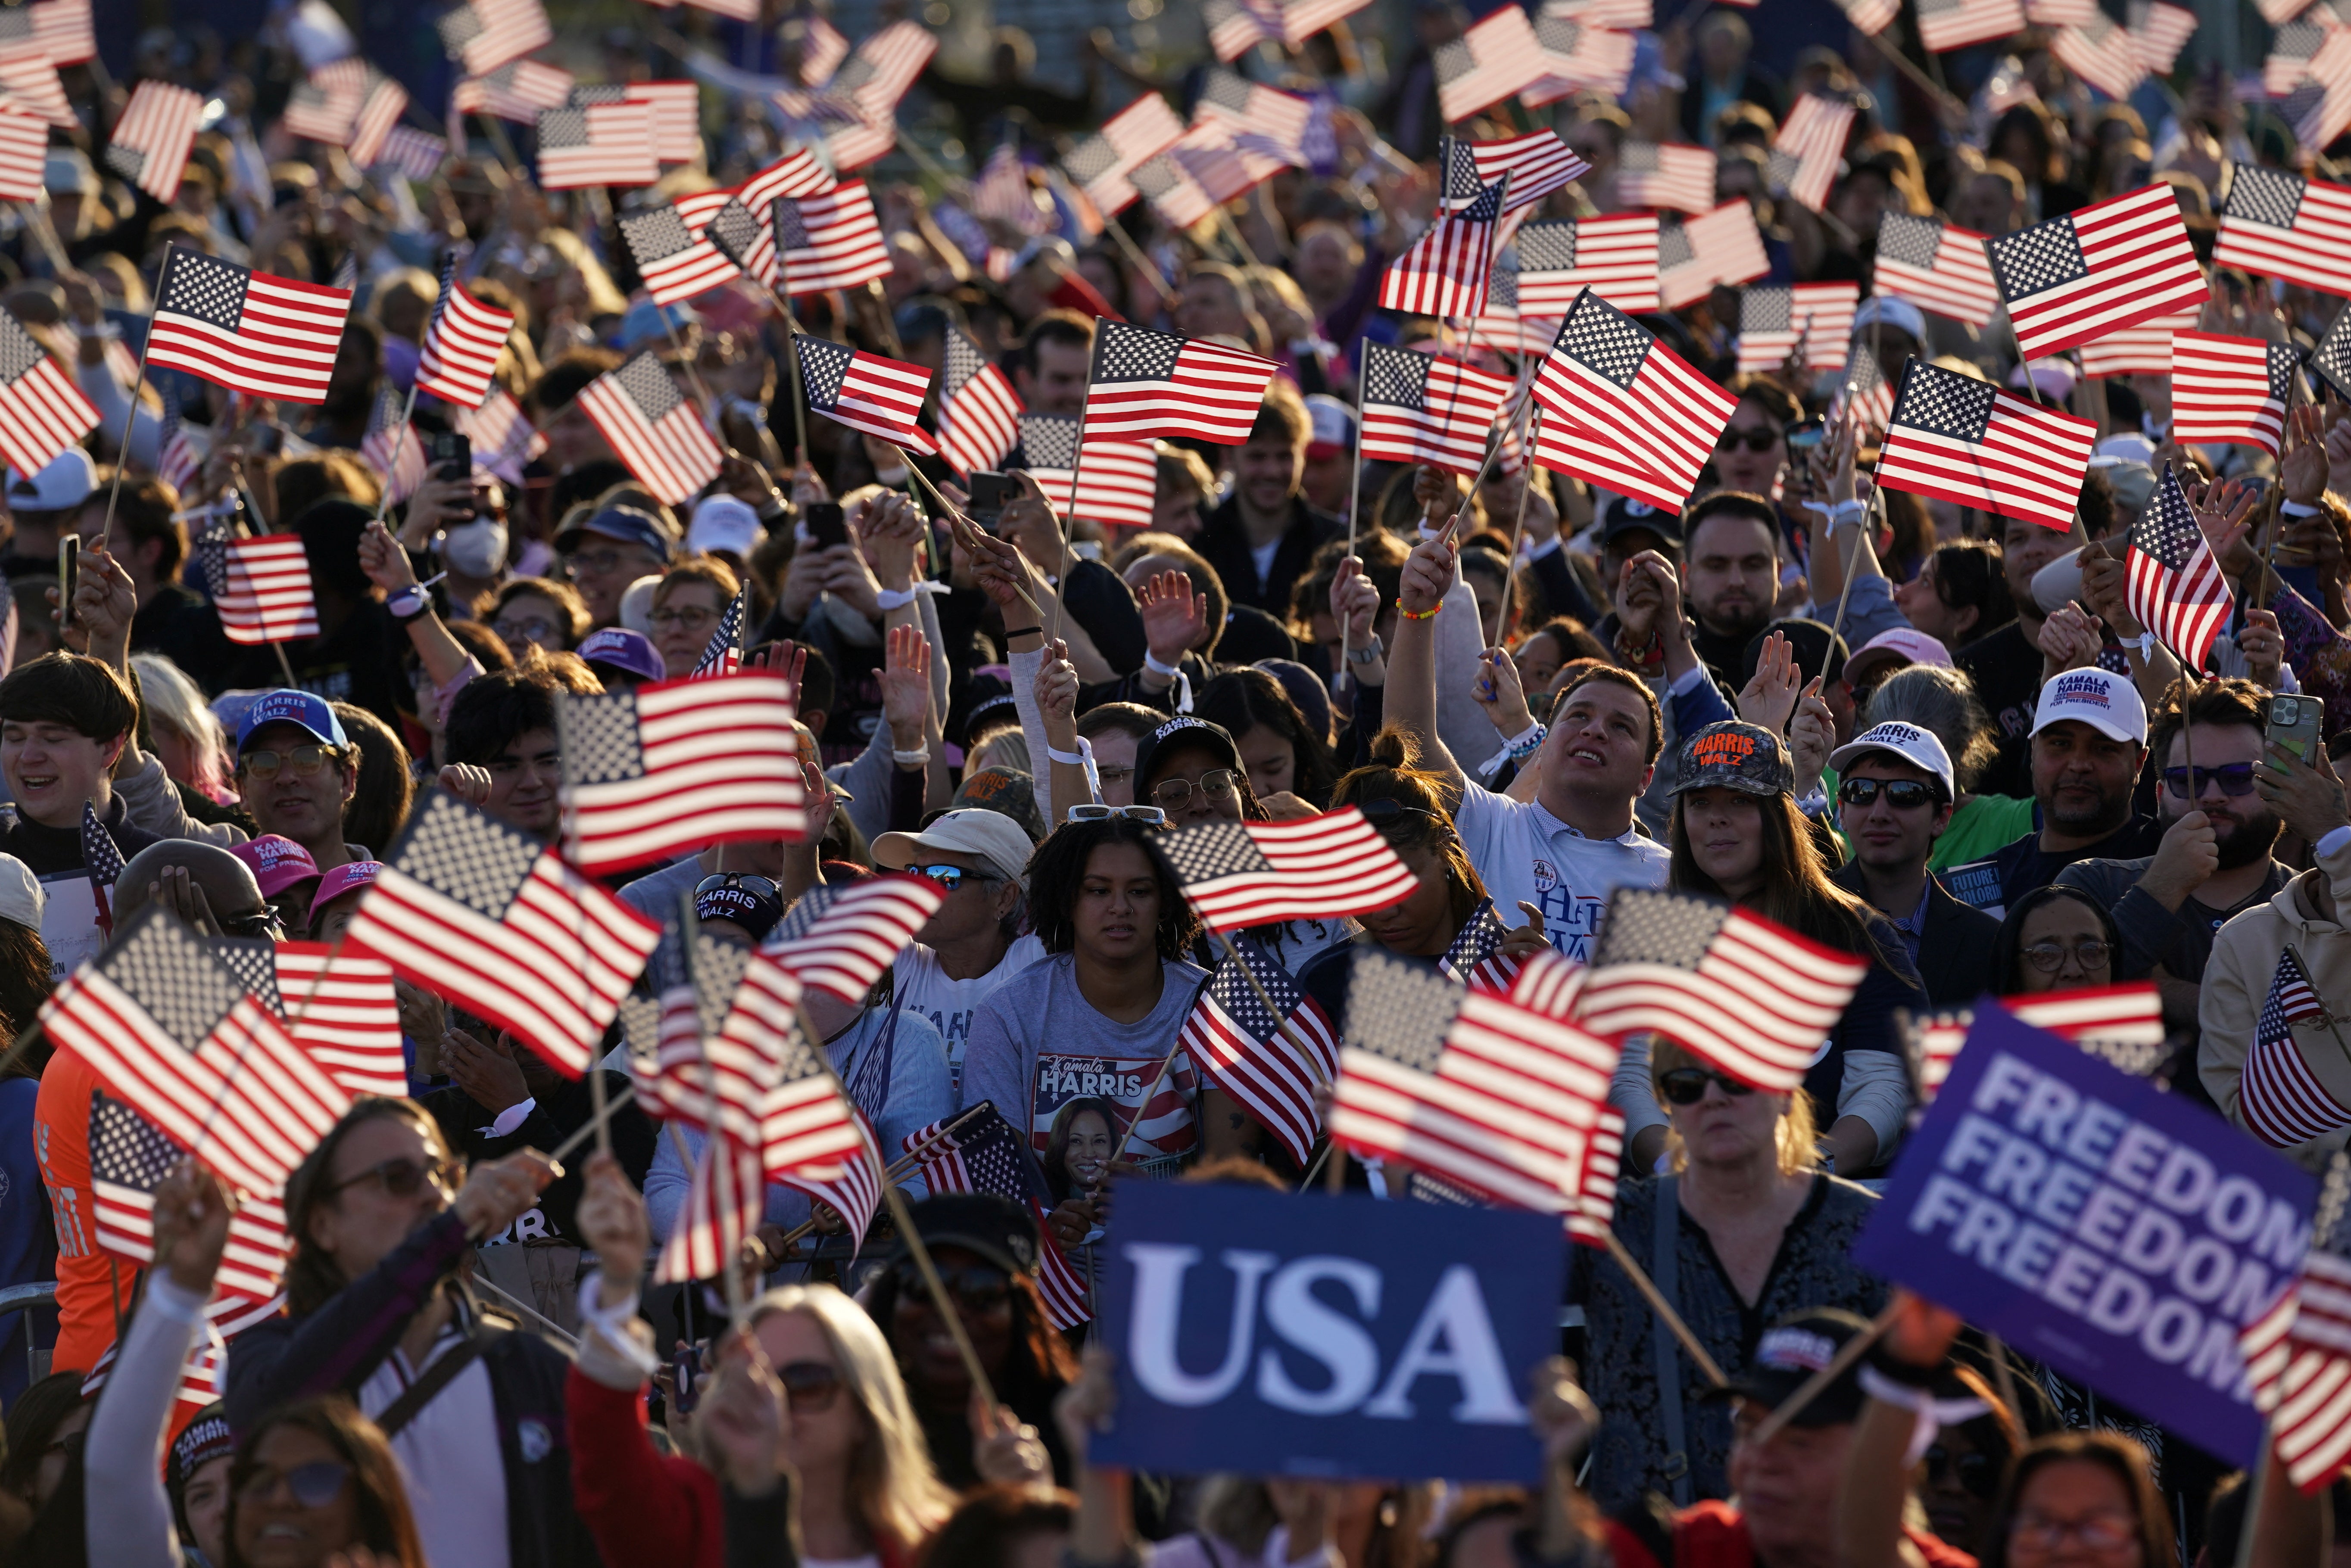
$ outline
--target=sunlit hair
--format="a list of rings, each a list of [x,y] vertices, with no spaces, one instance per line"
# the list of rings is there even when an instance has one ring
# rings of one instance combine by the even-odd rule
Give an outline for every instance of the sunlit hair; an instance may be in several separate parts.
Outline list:
[[[1398,850],[1423,849],[1434,854],[1445,865],[1449,894],[1449,912],[1457,929],[1488,892],[1468,857],[1454,827],[1442,775],[1420,769],[1418,746],[1406,732],[1393,725],[1382,729],[1369,743],[1369,763],[1343,774],[1332,788],[1332,809],[1388,800],[1408,809],[1406,815],[1380,830],[1384,838]]]
[[[158,654],[143,653],[131,657],[140,700],[152,722],[163,723],[189,742],[191,776],[183,782],[217,804],[226,805],[236,798],[225,765],[227,744],[225,730],[193,681],[173,661]]]
[[[1774,1097],[1783,1102],[1773,1137],[1782,1175],[1798,1174],[1815,1168],[1817,1125],[1810,1096],[1801,1088],[1790,1094]],[[1687,1151],[1679,1131],[1673,1125],[1662,1086],[1664,1078],[1672,1072],[1691,1067],[1708,1069],[1711,1064],[1686,1048],[1661,1038],[1652,1038],[1649,1066],[1652,1085],[1662,1110],[1667,1110],[1667,1149],[1671,1169],[1679,1172],[1687,1167]]]

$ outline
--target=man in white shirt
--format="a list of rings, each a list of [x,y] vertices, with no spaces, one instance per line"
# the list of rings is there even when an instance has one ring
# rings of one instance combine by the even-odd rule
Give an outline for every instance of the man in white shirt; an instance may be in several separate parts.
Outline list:
[[[1025,918],[1026,867],[1033,847],[1025,830],[1005,815],[982,807],[944,812],[919,833],[887,833],[872,842],[875,864],[939,882],[947,894],[942,905],[894,963],[895,1002],[935,1023],[946,1042],[951,1074],[959,1090],[962,1062],[975,1011],[1000,983],[1046,955],[1036,936],[1019,932]]]
[[[1416,739],[1423,766],[1443,773],[1461,794],[1454,826],[1502,917],[1539,913],[1550,943],[1569,958],[1586,961],[1606,901],[1617,887],[1662,888],[1669,857],[1666,846],[1637,835],[1633,805],[1649,782],[1662,743],[1657,701],[1637,676],[1614,667],[1594,668],[1560,693],[1548,732],[1537,725],[1513,745],[1541,761],[1537,799],[1524,804],[1489,791],[1469,779],[1438,736],[1434,652],[1438,616],[1463,613],[1445,598],[1457,576],[1456,521],[1412,552],[1402,572],[1395,647],[1390,653],[1385,716]]]

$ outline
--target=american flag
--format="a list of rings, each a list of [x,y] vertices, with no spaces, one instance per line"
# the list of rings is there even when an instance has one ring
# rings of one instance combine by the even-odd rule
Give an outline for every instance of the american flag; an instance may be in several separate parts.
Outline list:
[[[1009,381],[961,329],[949,327],[943,345],[944,363],[938,403],[938,451],[953,467],[967,474],[993,469],[1021,438],[1019,419],[1021,404]]]
[[[1106,524],[1147,528],[1153,524],[1158,462],[1152,441],[1086,437],[1082,471],[1076,462],[1080,420],[1075,416],[1023,412],[1019,417],[1021,449],[1028,471],[1044,491],[1071,516],[1082,516]]]
[[[2330,36],[2343,26],[2342,18],[2334,6],[2321,0],[2294,19],[2275,27],[2262,69],[2262,90],[2270,99],[2284,99],[2311,76],[2313,62],[2319,57]]]
[[[2167,464],[2162,481],[2128,531],[2126,601],[2133,616],[2192,670],[2202,670],[2215,638],[2234,610],[2231,594],[2174,471]]]
[[[2351,26],[2332,30],[2309,65],[2308,78],[2274,109],[2276,113],[2294,127],[2297,141],[2304,151],[2314,154],[2332,143],[2351,122]]]
[[[0,104],[0,200],[37,201],[44,189],[47,128],[44,121],[11,105]]]
[[[2025,21],[2019,0],[1918,0],[1917,24],[1923,48],[1937,53],[1949,52],[1979,43],[2001,38],[2024,29]]]
[[[848,97],[867,121],[887,122],[893,117],[898,104],[938,49],[937,38],[919,23],[901,19],[860,41],[847,62],[830,79],[827,90]]]
[[[837,171],[846,175],[873,163],[894,149],[896,140],[894,119],[877,121],[858,121],[822,139],[823,151]]]
[[[159,391],[162,400],[161,440],[157,462],[158,476],[176,493],[183,493],[200,472],[204,454],[191,433],[185,421],[176,378],[161,378]]]
[[[288,641],[319,635],[319,627],[308,564],[301,538],[290,533],[238,538],[235,515],[215,517],[197,541],[195,551],[226,638],[242,645]]]
[[[1573,1241],[1605,1251],[1608,1246],[1625,1147],[1625,1123],[1623,1115],[1612,1106],[1604,1106],[1599,1119],[1588,1136],[1585,1154],[1576,1192],[1577,1204],[1566,1216],[1565,1230]]]
[[[2293,1149],[2351,1125],[2351,1111],[2334,1097],[2314,1074],[2293,1032],[2295,1024],[2329,1022],[2329,1015],[2294,950],[2282,950],[2243,1066],[2239,1093],[2240,1109],[2247,1127],[2272,1147]]]
[[[2190,306],[2171,315],[2154,318],[2082,344],[2080,349],[2085,376],[2105,377],[2136,373],[2168,375],[2171,368],[2171,340],[2179,331],[2195,328],[2201,317],[2200,306]]]
[[[1195,438],[1219,445],[1238,445],[1246,441],[1277,367],[1275,362],[1219,344],[1116,322],[1099,322],[1083,421],[1087,444],[1106,436],[1128,440]]]
[[[1886,379],[1876,358],[1865,343],[1856,341],[1852,348],[1852,358],[1840,377],[1826,416],[1830,425],[1837,425],[1850,414],[1857,419],[1864,431],[1882,431],[1891,421],[1894,390]]]
[[[1825,1035],[1834,1026],[1869,966],[1866,961],[1808,940],[1753,914],[1700,896],[1624,888],[1612,896],[1579,1002],[1579,1021],[1592,1033],[1614,1038],[1648,1029],[1676,1041],[1732,1076],[1771,1093],[1799,1088]]]
[[[1361,454],[1364,459],[1433,465],[1473,476],[1485,457],[1488,432],[1498,421],[1502,402],[1511,390],[1511,381],[1456,360],[1365,341],[1363,351]]]
[[[256,1304],[241,1296],[218,1295],[205,1307],[206,1336],[193,1346],[182,1367],[174,1394],[175,1404],[193,1406],[197,1412],[225,1398],[228,1342],[252,1324],[280,1315],[285,1304],[282,1297]],[[120,1345],[120,1341],[109,1344],[82,1382],[81,1394],[85,1400],[93,1398],[104,1388]],[[221,1421],[220,1429],[225,1435],[227,1423]]]
[[[402,124],[390,127],[373,167],[379,171],[389,171],[413,182],[423,182],[435,178],[448,156],[448,142],[443,138]]]
[[[1105,219],[1119,213],[1139,195],[1124,175],[1140,163],[1165,151],[1183,136],[1186,127],[1163,98],[1155,92],[1145,94],[1106,121],[1100,132],[1081,141],[1062,163],[1067,175]]]
[[[2023,356],[2037,358],[2206,299],[2204,277],[2170,186],[2158,184],[2115,197],[1986,244]]]
[[[820,1176],[814,1171],[789,1173],[776,1178],[779,1184],[798,1190],[832,1209],[844,1219],[846,1232],[861,1249],[883,1201],[883,1183],[890,1178],[883,1170],[868,1121],[852,1106],[847,1110],[857,1127],[862,1151],[841,1161],[831,1178]]]
[[[1437,966],[1444,973],[1473,989],[1509,996],[1521,969],[1520,962],[1499,952],[1509,930],[1498,915],[1490,898],[1483,898],[1463,923],[1446,953],[1437,958]],[[1516,999],[1523,1005],[1532,1005],[1523,997]]]
[[[1442,214],[1384,272],[1379,303],[1382,308],[1452,318],[1469,318],[1483,310],[1508,182],[1507,176],[1458,212]]]
[[[757,1232],[764,1211],[764,1188],[758,1148],[722,1134],[706,1137],[697,1158],[684,1210],[677,1218],[659,1256],[652,1277],[655,1283],[677,1283],[722,1276],[742,1255],[744,1246]]]
[[[540,0],[472,0],[440,16],[435,25],[447,57],[460,64],[468,75],[485,76],[553,41],[554,34]]]
[[[541,110],[566,107],[576,80],[569,72],[536,61],[521,60],[487,74],[461,78],[452,90],[452,116],[473,112],[534,126]]]
[[[1171,151],[1144,161],[1127,172],[1126,179],[1162,219],[1174,229],[1188,229],[1210,216],[1217,209],[1217,201],[1174,156]]]
[[[741,670],[747,610],[747,585],[731,600],[686,680],[700,680],[735,675]]]
[[[306,80],[293,88],[282,118],[283,128],[290,134],[339,147],[345,145],[366,88],[368,67],[363,60],[352,57],[328,64],[310,72]]]
[[[832,188],[834,181],[813,154],[805,149],[796,149],[759,170],[737,187],[736,192],[742,202],[756,213],[776,197],[802,197],[820,194]]]
[[[784,290],[792,296],[829,290],[862,288],[867,282],[888,276],[892,266],[866,184],[849,181],[819,196],[775,199],[770,209],[774,244],[778,254],[778,274]]]
[[[2094,8],[2089,22],[2055,28],[2051,39],[2051,53],[2078,78],[2113,99],[2126,99],[2147,77],[2147,71],[2127,30]]]
[[[1855,27],[1873,37],[1882,34],[1900,15],[1899,0],[1835,0]]]
[[[2306,9],[2307,0],[2256,0],[2256,6],[2262,16],[2273,27],[2283,26]]]
[[[34,16],[24,6],[0,11],[0,88],[22,108],[60,129],[74,130],[79,125],[65,96],[56,62],[51,58]]]
[[[1466,332],[1468,343],[1514,356],[1538,355],[1546,351],[1558,332],[1559,319],[1523,314],[1519,307],[1519,270],[1514,252],[1507,249],[1498,254],[1489,279],[1485,308],[1468,321]]]
[[[563,863],[553,849],[437,790],[420,804],[359,910],[346,939],[349,948],[386,961],[401,977],[505,1028],[568,1075],[577,1077],[593,1062],[605,1029],[661,938],[659,928]]]
[[[1535,204],[1590,170],[1552,130],[1544,130],[1517,137],[1483,142],[1445,138],[1440,159],[1445,173],[1442,205],[1448,210],[1473,204],[1488,186],[1510,176],[1505,214]],[[1707,154],[1710,198],[1712,157]]]
[[[2351,1155],[2336,1152],[2323,1180],[2310,1240],[2295,1278],[2286,1282],[2272,1303],[2239,1334],[2238,1345],[2256,1407],[2263,1413],[2268,1442],[2291,1481],[2306,1495],[2325,1490],[2351,1452],[2351,1231],[2346,1222],[2346,1198],[2351,1198]]]
[[[2215,265],[2240,268],[2335,295],[2351,295],[2351,188],[2248,164],[2237,164],[2221,215],[2214,254]]]
[[[654,145],[655,118],[651,104],[620,101],[540,110],[538,117],[538,143],[537,166],[540,186],[548,190],[601,186],[635,186],[653,183],[661,172]]]
[[[1211,204],[1226,202],[1241,196],[1286,166],[1284,160],[1259,151],[1245,151],[1241,142],[1221,120],[1202,115],[1167,152],[1141,165],[1129,178],[1172,223],[1177,220],[1165,197],[1151,189],[1150,172],[1161,165],[1172,163],[1186,183],[1196,188]],[[1251,137],[1250,143],[1261,146],[1264,139]]]
[[[1304,150],[1313,109],[1307,99],[1252,82],[1232,71],[1218,69],[1208,72],[1196,108],[1196,125],[1218,124],[1233,137],[1254,180],[1262,180],[1286,165],[1305,166],[1309,161]]]
[[[989,156],[972,189],[972,210],[976,216],[993,222],[1009,224],[1028,233],[1039,232],[1042,221],[1029,181],[1027,167],[1015,147],[1008,141],[1000,144]]]
[[[2100,13],[2097,0],[2022,0],[2028,22],[2043,26],[2085,26]]]
[[[1473,992],[1419,965],[1374,950],[1356,955],[1348,993],[1349,1047],[1343,1053],[1330,1120],[1332,1141],[1361,1154],[1398,1158],[1503,1203],[1562,1215],[1577,1209],[1586,1144],[1604,1109],[1619,1048],[1570,1023],[1543,1016],[1502,997]]]
[[[2351,305],[2337,310],[2335,317],[2311,353],[2308,365],[2314,373],[2323,378],[2336,395],[2351,401]]]
[[[1546,74],[1546,60],[1525,10],[1513,0],[1468,27],[1460,38],[1437,47],[1433,57],[1441,118],[1447,122],[1463,120],[1532,86]]]
[[[1303,44],[1314,35],[1364,8],[1371,0],[1283,0],[1283,41],[1292,45]]]
[[[448,252],[442,258],[440,292],[424,334],[416,375],[417,389],[460,410],[476,409],[489,393],[497,363],[516,322],[512,312],[482,304],[455,278],[455,253]]]
[[[575,88],[571,100],[575,105],[615,101],[647,104],[653,114],[653,145],[657,160],[664,162],[697,162],[702,157],[699,88],[693,81],[636,81]]]
[[[2162,1047],[2165,1038],[2160,997],[2149,981],[2004,999],[2001,1004],[2024,1023],[2051,1032],[2109,1056],[2126,1050],[2147,1051]],[[1970,1008],[1925,1017],[1913,1027],[1911,1054],[1920,1110],[1934,1098],[1964,1045],[1974,1017]]]
[[[2172,438],[2181,441],[2255,446],[2276,457],[2281,441],[2285,408],[2297,369],[2298,356],[2291,347],[2264,340],[2182,330],[2172,337]]]
[[[1770,177],[1773,188],[1783,189],[1797,202],[1817,212],[1824,209],[1832,185],[1842,167],[1845,144],[1855,113],[1851,103],[1808,93],[1800,99],[1776,135],[1770,152]]]
[[[2000,309],[2001,296],[1983,246],[1984,235],[1949,226],[1938,221],[1888,210],[1882,213],[1876,255],[1875,293],[1904,299],[1923,309],[1980,327],[1987,326]]]
[[[2061,530],[2069,530],[2097,434],[2096,423],[2043,407],[1982,381],[1914,358],[1907,365],[1877,469],[1878,483],[2035,522]]]
[[[1038,1222],[1040,1247],[1036,1282],[1055,1328],[1067,1330],[1091,1319],[1086,1285],[1066,1260],[1050,1227],[1044,1224],[1049,1196],[1017,1130],[992,1106],[986,1116],[963,1120],[960,1127],[941,1136],[942,1125],[935,1124],[905,1137],[903,1147],[909,1151],[920,1148],[921,1172],[930,1193],[988,1192],[1025,1204]]]
[[[579,402],[630,471],[666,504],[677,505],[691,498],[719,473],[724,454],[654,352],[643,349],[618,369],[597,379],[580,396]]]
[[[1637,41],[1632,33],[1609,29],[1578,19],[1546,13],[1532,24],[1542,73],[1521,91],[1521,102],[1531,108],[1540,108],[1580,91],[1594,91],[1613,97],[1622,96],[1629,84]]]
[[[33,474],[97,426],[100,418],[91,402],[12,315],[0,311],[0,456],[19,473]]]
[[[80,846],[85,868],[90,883],[98,923],[110,936],[113,927],[110,909],[111,892],[126,865],[112,836],[89,803],[86,801],[79,826]]]
[[[593,876],[690,852],[710,843],[801,836],[805,829],[789,683],[775,674],[737,674],[590,695],[559,694],[558,717],[562,743],[562,838],[567,859]]]
[[[383,478],[390,504],[398,504],[407,499],[426,478],[426,462],[421,442],[407,419],[404,396],[387,384],[380,387],[367,432],[361,441],[360,454],[372,470]]]
[[[453,426],[470,439],[476,462],[512,483],[520,483],[522,467],[546,448],[547,441],[525,418],[517,402],[502,388],[494,386],[476,408],[458,410],[452,418]]]
[[[1230,63],[1263,42],[1281,37],[1280,6],[1276,0],[1206,0],[1200,14],[1210,45],[1219,62]]]
[[[846,36],[820,16],[805,19],[799,47],[797,75],[805,86],[820,87],[828,83],[850,53],[852,47]]]
[[[1652,27],[1654,24],[1654,7],[1652,0],[1547,0],[1541,8],[1543,15],[1572,16],[1594,26],[1635,32]]]
[[[675,206],[664,206],[643,213],[621,217],[618,223],[653,303],[664,306],[684,302],[731,281],[741,273],[737,262],[715,244],[707,234],[698,238],[691,233]]]
[[[378,961],[312,942],[259,943],[221,938],[214,944],[216,954],[232,946],[265,950],[267,961],[248,988],[287,1020],[294,1041],[333,1079],[354,1095],[404,1096],[408,1091],[402,1033],[392,969]]]
[[[1538,462],[1670,509],[1677,509],[1692,490],[1736,404],[1727,392],[1699,375],[1625,314],[1587,289],[1573,305],[1532,383],[1532,396],[1545,411]]]
[[[1643,141],[1625,142],[1620,153],[1615,190],[1627,205],[1676,210],[1693,214],[1705,214],[1716,206],[1717,154],[1705,148]]]
[[[1739,285],[1769,273],[1770,263],[1750,206],[1739,199],[1684,223],[1661,220],[1659,240],[1659,296],[1662,308],[1676,309],[1707,296],[1717,285]]]
[[[946,896],[935,882],[911,876],[883,874],[850,886],[818,886],[802,896],[766,940],[761,950],[772,953],[806,985],[857,1006],[936,910]]]
[[[1658,310],[1659,222],[1654,213],[1627,214],[1585,219],[1529,223],[1520,230],[1514,244],[1519,264],[1519,306],[1523,314],[1562,319],[1584,288],[1628,314]]]
[[[98,52],[91,0],[40,0],[26,7],[32,18],[35,32],[47,58],[57,67],[94,59]]]
[[[382,161],[388,140],[410,103],[408,93],[394,79],[371,67],[366,72],[364,88],[345,143],[351,160],[360,168],[371,168]]]
[[[41,1022],[52,1043],[78,1054],[113,1093],[235,1187],[274,1192],[349,1107],[351,1096],[308,1058],[278,1022],[177,918],[150,905],[131,919],[102,954],[78,969],[42,1009]]]
[[[254,396],[302,403],[323,402],[351,303],[352,292],[298,282],[251,270],[175,244],[168,249],[145,350],[150,364],[186,370],[213,382]]]
[[[1351,806],[1314,816],[1281,822],[1209,822],[1167,836],[1158,845],[1193,906],[1211,930],[1225,931],[1290,919],[1331,919],[1384,909],[1409,896],[1415,884],[1412,875],[1360,810]]]
[[[177,197],[181,178],[203,115],[204,99],[197,93],[152,78],[140,80],[121,117],[116,122],[103,158],[108,168],[160,202],[170,202]]]
[[[99,1248],[141,1268],[153,1262],[153,1190],[186,1157],[183,1150],[127,1103],[98,1090],[92,1092],[88,1130],[95,1236]],[[267,1198],[245,1197],[230,1219],[227,1239],[214,1282],[219,1293],[248,1303],[269,1303],[277,1297],[290,1246],[281,1199],[275,1194]]]
[[[1321,1126],[1314,1096],[1336,1075],[1339,1047],[1331,1020],[1251,936],[1238,937],[1199,994],[1179,1033],[1197,1068],[1279,1139],[1301,1167],[1311,1160]]]
[[[1801,345],[1801,364],[1813,369],[1841,368],[1846,361],[1852,322],[1858,310],[1858,285],[1850,281],[1750,287],[1742,291],[1738,346],[1738,368],[1742,373],[1771,372],[1779,369]]]
[[[2168,75],[2174,67],[2179,52],[2197,28],[2199,18],[2194,11],[2179,5],[2135,0],[2130,8],[2130,40],[2143,65],[2150,74]]]
[[[930,435],[916,424],[934,374],[928,369],[858,350],[814,336],[801,335],[796,340],[808,410],[917,452],[934,453],[937,449]]]

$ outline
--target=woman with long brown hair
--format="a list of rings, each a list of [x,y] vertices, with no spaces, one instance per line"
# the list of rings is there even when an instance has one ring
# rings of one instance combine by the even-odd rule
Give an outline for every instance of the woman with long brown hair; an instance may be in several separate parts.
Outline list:
[[[298,1401],[262,1418],[241,1440],[230,1471],[225,1532],[226,1568],[319,1568],[352,1560],[361,1551],[371,1554],[375,1568],[428,1568],[398,1463],[381,1432],[345,1397],[329,1396]]]

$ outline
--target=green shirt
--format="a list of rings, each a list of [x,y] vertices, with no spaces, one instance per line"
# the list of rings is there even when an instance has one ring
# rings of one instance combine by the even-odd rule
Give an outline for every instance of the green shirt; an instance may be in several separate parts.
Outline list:
[[[1933,872],[1982,859],[2033,830],[2033,800],[2001,795],[1977,795],[1956,809],[1950,822],[1933,847],[1927,867]],[[1834,805],[1839,777],[1834,770],[1823,770],[1823,785]],[[1849,861],[1853,854],[1850,840],[1840,826],[1836,832]]]

